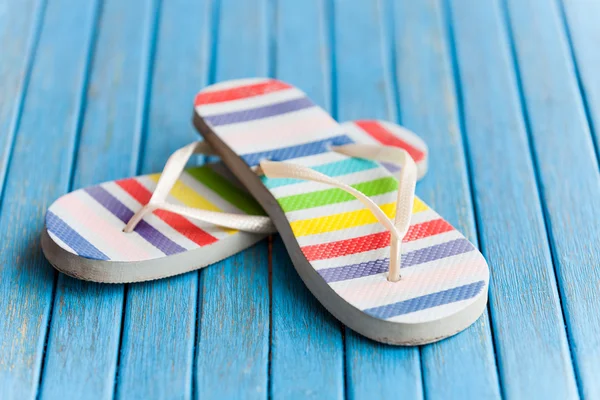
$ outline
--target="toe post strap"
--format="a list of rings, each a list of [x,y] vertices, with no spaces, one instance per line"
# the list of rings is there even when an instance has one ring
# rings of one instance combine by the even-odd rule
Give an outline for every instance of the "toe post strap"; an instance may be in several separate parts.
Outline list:
[[[362,158],[382,162],[395,163],[401,167],[398,173],[398,188],[395,215],[393,222],[376,203],[363,193],[339,180],[328,176],[307,167],[291,163],[270,161],[266,160],[261,161],[259,172],[270,178],[287,178],[311,181],[326,184],[342,190],[352,195],[363,204],[390,233],[390,258],[388,280],[395,283],[401,279],[400,269],[401,265],[401,247],[403,239],[409,229],[414,199],[414,194],[417,178],[417,166],[406,150],[391,146],[377,145],[350,144],[342,146],[333,147],[332,150],[350,157]]]

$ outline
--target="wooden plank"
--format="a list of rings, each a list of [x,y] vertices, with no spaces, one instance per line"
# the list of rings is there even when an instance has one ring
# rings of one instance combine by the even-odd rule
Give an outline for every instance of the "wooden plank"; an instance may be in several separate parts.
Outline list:
[[[277,236],[272,245],[272,337],[271,344],[270,393],[273,398],[304,398],[310,396],[332,399],[344,397],[344,378],[343,369],[344,357],[341,324],[325,310],[308,290],[299,277],[293,266],[281,239]],[[326,22],[327,16],[324,2],[317,0],[300,2],[292,0],[281,0],[276,5],[275,66],[275,76],[304,90],[311,99],[326,109],[330,106],[331,87],[330,80],[331,69],[328,26]]]
[[[40,37],[30,75],[27,65],[23,71],[7,70],[3,73],[3,79],[16,79],[6,84],[18,100],[24,98],[21,117],[19,104],[14,108],[12,117],[20,120],[11,122],[12,129],[17,129],[12,158],[4,190],[4,200],[0,213],[0,226],[4,247],[0,255],[0,308],[4,316],[0,319],[0,384],[3,398],[34,398],[38,388],[49,314],[51,307],[55,273],[41,255],[39,239],[46,207],[55,198],[67,190],[73,155],[73,143],[76,135],[87,66],[93,4],[72,7],[65,13],[63,1],[52,1],[46,7],[38,10],[39,16],[44,15],[43,23],[35,17],[27,17],[22,13],[31,11],[31,3],[23,3],[21,12],[14,3],[9,7],[15,14],[6,14],[9,19],[14,15],[15,21],[6,25],[12,33],[27,36],[25,25],[40,22]],[[23,66],[14,50],[7,46],[9,60],[17,67]],[[17,92],[24,89],[26,79],[30,79],[26,96]],[[3,101],[2,111],[14,105]],[[14,41],[22,44],[22,40],[15,36]],[[9,141],[9,135],[1,135]],[[33,52],[36,46],[29,46]]]
[[[272,297],[273,307],[272,311],[271,378],[271,391],[273,398],[300,398],[314,396],[335,399],[343,398],[344,390],[343,359],[344,359],[343,346],[340,324],[324,309],[306,288],[296,272],[280,237],[276,236],[273,242],[272,255],[273,270],[272,277]]]
[[[265,240],[247,250],[209,267],[201,272],[200,284],[201,290],[198,335],[196,350],[197,367],[196,376],[196,394],[198,398],[266,398],[268,393],[269,321],[270,304],[269,283],[270,278],[268,244]],[[218,21],[215,53],[212,60],[215,80],[219,81],[244,77],[263,76],[269,74],[269,53],[267,0],[246,1],[238,0],[222,0],[215,21]]]
[[[331,59],[329,10],[324,1],[320,0],[313,0],[302,2],[290,0],[278,0],[275,6],[275,63],[274,68],[276,77],[298,87],[304,91],[311,100],[326,110],[331,112],[331,72]]]
[[[542,0],[508,1],[508,11],[526,112],[539,179],[544,208],[572,354],[581,395],[586,398],[600,398],[600,383],[597,378],[600,367],[600,341],[597,336],[600,329],[600,304],[598,300],[598,283],[600,279],[600,175],[596,156],[561,15],[555,1]]]
[[[118,375],[118,397],[124,399],[141,398],[188,398],[192,397],[193,355],[195,339],[199,272],[192,272],[184,275],[153,282],[130,285],[128,290]],[[208,1],[177,0],[162,2],[159,21],[146,136],[140,161],[142,174],[161,171],[168,156],[179,147],[198,139],[197,135],[190,123],[190,113],[193,96],[206,82],[208,71],[208,58],[211,10]]]
[[[196,315],[196,307],[198,284],[198,272],[192,272],[187,274],[152,282],[130,285],[127,295],[120,364],[119,363],[117,392],[119,398],[133,399],[164,398],[191,398]]]
[[[384,16],[386,11],[382,0],[369,2],[341,0],[335,2],[333,11],[335,68],[337,80],[337,118],[341,121],[365,118],[376,118],[394,121],[396,117],[396,107],[391,73],[390,44],[386,37],[388,20]],[[408,398],[418,398],[423,397],[418,347],[396,347],[375,343],[346,328],[345,344],[346,348],[346,357],[347,395],[352,398],[393,398],[400,396]]]
[[[0,384],[4,398],[33,398],[37,391],[54,283],[54,271],[46,263],[39,249],[39,241],[46,205],[56,196],[66,190],[68,183],[68,173],[73,151],[71,144],[75,136],[86,64],[86,53],[90,31],[89,6],[74,8],[61,17],[80,19],[75,23],[58,22],[56,4],[52,3],[45,10],[42,4],[34,31],[41,30],[39,46],[29,46],[30,51],[36,51],[30,77],[27,69],[18,73],[23,77],[11,76],[16,82],[6,82],[9,90],[24,90],[24,80],[29,79],[27,96],[16,91],[15,98],[23,100],[22,116],[17,115],[21,110],[18,104],[14,110],[13,118],[20,119],[20,124],[13,120],[11,129],[17,129],[10,169],[4,190],[4,200],[0,214],[0,229],[5,245],[0,257],[2,267],[0,271],[0,307],[4,316],[0,321]],[[17,20],[24,17],[18,9],[14,9]],[[17,54],[8,55],[11,62],[17,62]],[[6,69],[7,79],[16,71]],[[19,29],[13,25],[13,34],[19,34]],[[43,22],[38,18],[42,16],[42,9],[46,12]],[[25,2],[23,11],[32,5]],[[14,37],[16,43],[22,43],[20,38]],[[39,129],[43,122],[47,129]],[[76,37],[72,36],[74,31],[80,34]],[[9,135],[1,135],[9,141]]]
[[[148,62],[146,45],[148,33],[153,24],[155,9],[150,1],[126,2],[110,0],[103,2],[98,30],[81,131],[77,152],[73,186],[77,188],[109,180],[134,175],[139,144],[137,138],[143,122],[146,78],[144,71]],[[66,392],[76,398],[112,398],[113,394],[121,329],[124,295],[123,285],[96,284],[80,281],[61,275],[58,281],[54,311],[51,322],[41,396],[48,398],[62,398]],[[62,13],[71,6],[63,4]],[[59,143],[64,146],[65,140]]]
[[[474,2],[466,0],[458,0],[451,3],[454,39],[463,105],[464,126],[468,145],[474,195],[481,246],[490,266],[492,276],[490,290],[491,317],[503,395],[509,398],[576,398],[578,394],[573,372],[543,215],[520,102],[512,57],[500,5],[496,2]],[[541,76],[548,66],[541,66],[537,71]],[[534,46],[540,45],[539,41],[531,41]]]
[[[419,196],[472,241],[477,242],[470,187],[461,132],[458,104],[451,60],[450,47],[447,36],[446,17],[442,1],[431,0],[427,1],[397,1],[393,10],[396,44],[396,73],[399,93],[400,117],[402,124],[417,133],[427,142],[430,152],[429,170],[424,180],[418,184],[417,191]],[[488,313],[487,311],[474,325],[454,337],[421,348],[421,357],[424,389],[428,398],[468,398],[491,399],[500,397],[500,393]]]
[[[596,156],[600,157],[600,78],[597,67],[600,63],[600,52],[598,48],[600,37],[600,2],[587,0],[564,0],[558,3],[562,5],[568,36],[574,57],[583,98],[592,132],[595,138]]]
[[[32,64],[38,43],[42,19],[45,7],[45,0],[28,0],[19,2],[7,2],[0,7],[4,8],[0,13],[0,45],[2,49],[2,63],[0,63],[0,82],[2,82],[2,91],[0,91],[0,149],[3,149],[0,159],[0,188],[4,188],[4,182],[16,132],[19,126],[23,104],[28,83]]]

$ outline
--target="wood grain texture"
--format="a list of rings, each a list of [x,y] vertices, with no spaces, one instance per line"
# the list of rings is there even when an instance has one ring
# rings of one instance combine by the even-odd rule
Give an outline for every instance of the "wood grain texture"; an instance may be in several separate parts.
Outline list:
[[[597,68],[600,63],[600,52],[598,45],[600,38],[600,2],[589,0],[562,0],[557,3],[562,6],[563,17],[566,24],[566,31],[570,40],[571,50],[573,54],[583,98],[592,132],[595,138],[596,153],[597,159],[600,155],[600,75]]]
[[[552,261],[528,140],[509,43],[500,5],[496,2],[476,2],[459,0],[451,2],[453,34],[462,94],[464,125],[468,145],[481,248],[490,265],[491,272],[490,299],[493,331],[503,393],[508,398],[577,398],[577,392]]]
[[[423,0],[250,0],[93,0],[0,0],[0,238],[0,398],[8,398],[381,398],[600,398],[600,315],[597,286],[600,281],[600,180],[598,164],[600,138],[599,3],[589,0]],[[298,277],[278,236],[206,269],[159,281],[127,286],[90,284],[56,274],[40,254],[39,236],[47,206],[69,190],[106,180],[159,171],[172,150],[199,138],[189,122],[194,93],[210,82],[269,74],[298,86],[340,121],[364,118],[398,120],[428,141],[431,156],[429,173],[417,188],[418,194],[481,247],[491,267],[490,310],[461,335],[418,349],[379,345],[344,328],[315,300]]]
[[[130,285],[127,296],[117,387],[118,397],[123,399],[176,398],[188,398],[192,396],[193,363],[199,272],[193,272],[165,280]],[[146,128],[143,133],[143,149],[140,161],[141,173],[161,172],[165,161],[172,152],[199,138],[189,122],[192,101],[195,94],[206,82],[208,74],[208,61],[211,15],[209,1],[171,0],[162,2],[156,30],[156,52],[151,63],[153,67]]]
[[[144,67],[147,62],[145,46],[139,43],[147,43],[148,28],[152,23],[153,6],[151,2],[142,1],[132,2],[109,0],[102,4],[82,126],[77,151],[73,187],[77,188],[105,181],[134,175],[136,171],[131,162],[137,159],[139,150],[136,131],[141,125],[145,95]],[[113,394],[119,347],[124,296],[123,285],[104,285],[80,281],[61,275],[58,281],[53,317],[51,323],[42,393],[44,398],[63,398],[67,395],[73,398],[112,398]]]
[[[333,18],[334,30],[334,44],[336,77],[337,119],[342,121],[365,118],[395,121],[396,117],[396,109],[391,71],[391,48],[386,36],[387,22],[385,18],[385,5],[383,1],[364,2],[360,1],[339,0],[334,2]],[[351,398],[393,398],[399,395],[398,388],[402,388],[402,396],[408,398],[419,398],[423,396],[418,348],[407,348],[384,345],[369,340],[348,329],[345,329],[347,396]],[[382,382],[393,382],[393,384],[382,384]]]
[[[396,1],[393,8],[398,90],[400,107],[400,119],[403,125],[417,133],[428,144],[430,152],[429,170],[424,180],[417,185],[417,194],[476,245],[477,239],[471,194],[461,131],[456,88],[454,78],[443,2],[438,0],[416,1]],[[500,392],[489,320],[487,312],[469,328],[454,337],[421,348],[421,357],[424,390],[428,398],[456,399],[460,398],[487,399],[500,398]]]
[[[600,339],[596,333],[600,331],[600,304],[598,300],[598,285],[600,277],[600,177],[597,160],[576,76],[559,10],[554,1],[529,0],[525,1],[508,1],[508,12],[527,118],[537,167],[543,203],[571,348],[575,369],[582,395],[587,398],[600,398],[600,383],[597,378],[600,367]]]
[[[23,104],[33,62],[39,41],[41,22],[45,9],[46,0],[28,0],[19,2],[5,2],[0,5],[0,45],[2,49],[2,62],[0,62],[0,80],[2,87],[0,94],[0,147],[2,151],[0,157],[0,188],[4,188],[4,182],[16,132],[21,119]]]
[[[40,27],[32,28],[40,31],[39,45],[29,48],[36,53],[29,56],[33,62],[32,70],[9,71],[3,76],[16,80],[6,85],[9,90],[24,90],[24,79],[29,81],[26,94],[14,93],[15,98],[23,97],[22,116],[12,115],[21,122],[9,124],[16,129],[13,155],[9,165],[9,174],[5,182],[3,203],[0,212],[0,229],[3,245],[0,254],[0,309],[2,313],[0,320],[0,385],[3,398],[34,399],[38,389],[48,321],[51,306],[55,274],[41,254],[39,239],[45,211],[51,201],[67,190],[73,155],[73,145],[76,134],[87,65],[91,10],[89,6],[75,7],[65,14],[63,1],[54,1],[38,10]],[[15,3],[10,6],[17,19],[23,17],[17,6],[34,13],[31,20],[32,24],[37,18],[31,3]],[[18,60],[18,54],[7,55]],[[20,28],[13,26],[15,35]],[[13,112],[21,111],[18,105]],[[3,132],[4,140],[9,137]]]
[[[325,310],[308,290],[299,277],[293,266],[281,239],[277,235],[272,244],[272,324],[270,386],[270,395],[274,398],[318,398],[339,399],[344,397],[344,355],[341,326],[339,322]],[[326,3],[320,0],[300,2],[289,0],[280,0],[275,6],[275,63],[274,68],[276,77],[303,89],[312,100],[324,108],[329,110],[331,91],[330,76],[331,72],[330,53]]]
[[[268,387],[269,332],[270,328],[269,252],[267,241],[264,240],[251,248],[201,271],[200,283],[201,289],[198,335],[196,350],[197,369],[196,374],[196,393],[198,398],[233,398],[262,399],[267,397]],[[218,40],[212,60],[216,81],[246,77],[265,76],[269,73],[269,41],[267,0],[244,1],[240,0],[223,0],[218,9],[216,33]]]
[[[340,323],[325,310],[306,288],[296,272],[280,237],[276,236],[273,241],[272,254],[272,306],[271,381],[271,395],[275,398],[287,399],[318,398],[339,399],[344,398],[344,376],[343,371],[344,355]]]
[[[313,0],[302,2],[290,0],[278,0],[275,4],[274,36],[275,46],[275,62],[274,69],[276,77],[302,89],[312,101],[331,113],[332,84],[331,80],[332,68],[330,35],[331,27],[330,14],[331,8],[326,0]]]

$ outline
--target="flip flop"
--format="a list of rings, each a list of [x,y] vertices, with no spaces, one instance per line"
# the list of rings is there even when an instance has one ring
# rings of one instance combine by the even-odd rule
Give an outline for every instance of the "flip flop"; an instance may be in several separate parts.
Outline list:
[[[56,269],[68,275],[85,280],[108,283],[136,282],[163,278],[205,267],[249,247],[274,231],[273,225],[262,209],[220,162],[184,169],[185,165],[194,152],[211,152],[206,146],[198,142],[184,147],[171,156],[162,174],[154,174],[108,182],[71,192],[55,201],[47,211],[42,238],[42,246],[45,256]],[[421,156],[420,175],[424,174],[427,167],[427,147],[415,134],[394,124],[374,121],[361,121],[344,124],[356,140],[366,143],[390,142]]]
[[[282,238],[298,273],[311,292],[338,319],[353,330],[376,341],[401,345],[417,345],[436,341],[457,333],[472,324],[482,313],[486,307],[489,277],[488,265],[480,252],[458,231],[413,194],[418,168],[408,151],[386,145],[393,143],[371,145],[357,144],[346,127],[340,125],[296,88],[283,82],[269,79],[244,79],[216,84],[201,91],[195,98],[194,125],[231,171],[245,186],[271,218]],[[386,168],[370,160],[401,165],[396,180]]]

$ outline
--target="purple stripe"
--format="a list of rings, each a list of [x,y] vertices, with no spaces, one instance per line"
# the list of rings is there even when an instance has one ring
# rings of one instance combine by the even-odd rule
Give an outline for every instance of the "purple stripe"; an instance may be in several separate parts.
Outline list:
[[[402,255],[401,266],[403,268],[412,266],[444,258],[468,252],[474,250],[473,246],[467,239],[457,239],[452,241],[413,251]],[[358,278],[360,277],[374,275],[388,271],[389,267],[389,258],[385,258],[356,264],[324,269],[318,271],[326,282],[334,282]]]
[[[141,220],[134,231],[151,244],[167,255],[171,255],[187,251],[185,249],[165,236],[145,221]],[[134,214],[131,210],[108,192],[100,186],[96,186],[83,189],[106,209],[126,224]]]
[[[362,310],[366,313],[380,319],[386,319],[447,304],[472,298],[480,293],[485,284],[483,280],[473,283],[414,298],[391,304]]]
[[[389,172],[394,173],[400,171],[401,167],[397,165],[392,163],[382,162],[381,161],[381,165],[389,171]]]
[[[84,238],[59,217],[50,211],[48,211],[46,215],[46,229],[57,237],[75,251],[79,256],[90,259],[101,260],[109,260],[108,256],[107,256]]]
[[[206,122],[213,126],[217,126],[250,121],[269,117],[283,114],[308,108],[314,106],[311,100],[303,96],[302,98],[290,100],[283,102],[260,107],[210,116],[202,117]]]

